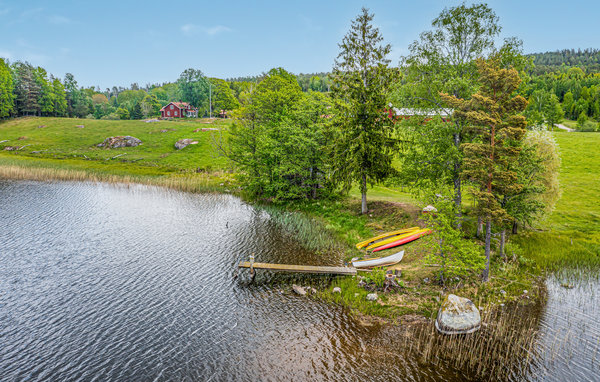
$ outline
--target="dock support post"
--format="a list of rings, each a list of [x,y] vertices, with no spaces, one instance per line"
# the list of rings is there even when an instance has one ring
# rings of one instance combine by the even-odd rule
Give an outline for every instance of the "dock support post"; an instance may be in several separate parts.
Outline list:
[[[254,269],[254,254],[251,254],[249,258],[250,266],[251,283],[253,280],[254,282],[255,275],[256,273]]]

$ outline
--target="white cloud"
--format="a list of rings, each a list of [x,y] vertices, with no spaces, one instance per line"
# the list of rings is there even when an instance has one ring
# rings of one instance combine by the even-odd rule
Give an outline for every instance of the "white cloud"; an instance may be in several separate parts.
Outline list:
[[[191,36],[199,34],[199,33],[203,33],[207,35],[212,36],[222,33],[233,31],[230,28],[222,25],[219,25],[211,27],[203,27],[198,25],[192,24],[185,24],[180,27],[180,29],[185,36]]]
[[[206,28],[205,31],[208,35],[214,35],[225,32],[229,32],[232,30],[226,26],[218,25],[217,26]]]

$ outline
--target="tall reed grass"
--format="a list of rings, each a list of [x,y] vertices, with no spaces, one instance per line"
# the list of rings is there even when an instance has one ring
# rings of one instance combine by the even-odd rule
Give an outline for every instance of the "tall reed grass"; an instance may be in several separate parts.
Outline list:
[[[19,180],[54,181],[97,182],[116,184],[138,184],[158,186],[185,192],[214,192],[221,189],[219,182],[223,175],[222,173],[199,173],[156,177],[120,175],[69,169],[42,167],[24,167],[13,165],[2,165],[0,168],[0,178]]]

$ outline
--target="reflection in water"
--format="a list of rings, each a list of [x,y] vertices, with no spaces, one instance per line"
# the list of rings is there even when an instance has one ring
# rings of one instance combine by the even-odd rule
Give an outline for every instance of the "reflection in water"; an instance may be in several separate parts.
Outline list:
[[[466,373],[451,366],[449,362],[423,363],[419,354],[404,349],[407,341],[403,328],[387,326],[362,326],[341,308],[281,292],[278,279],[264,273],[256,284],[246,285],[233,279],[235,265],[255,252],[257,261],[320,264],[333,262],[302,248],[289,233],[282,231],[264,211],[259,211],[228,195],[194,195],[141,186],[126,187],[86,184],[0,181],[0,380],[184,380],[251,380],[417,380],[421,381],[473,379]],[[589,375],[595,364],[583,363],[580,375]],[[543,360],[535,365],[545,371],[549,364]],[[599,349],[597,342],[587,349]]]

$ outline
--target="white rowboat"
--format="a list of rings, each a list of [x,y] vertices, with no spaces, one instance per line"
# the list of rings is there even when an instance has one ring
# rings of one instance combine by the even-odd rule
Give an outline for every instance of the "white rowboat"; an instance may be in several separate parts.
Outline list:
[[[383,257],[373,258],[363,260],[353,261],[352,264],[355,268],[368,268],[380,266],[387,266],[395,264],[401,261],[404,254],[404,250],[397,253],[387,256]]]

